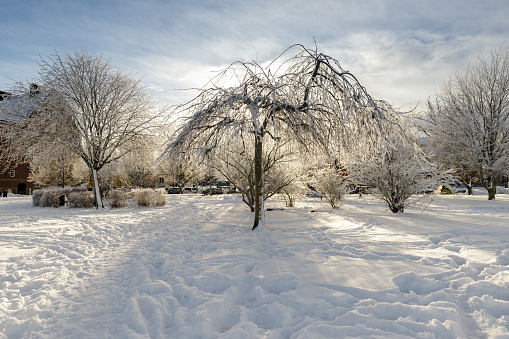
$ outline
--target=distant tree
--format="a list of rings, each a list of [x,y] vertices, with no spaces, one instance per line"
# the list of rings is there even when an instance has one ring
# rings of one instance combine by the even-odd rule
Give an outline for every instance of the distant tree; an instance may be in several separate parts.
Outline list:
[[[33,83],[29,84],[20,81],[14,83],[10,89],[11,94],[7,96],[0,103],[0,141],[1,145],[0,150],[0,173],[11,167],[31,161],[39,151],[47,151],[44,157],[51,161],[53,154],[60,156],[60,150],[55,153],[49,151],[55,147],[55,139],[47,136],[56,131],[58,125],[63,126],[67,126],[67,121],[52,121],[44,118],[46,114],[43,107],[47,100],[46,95],[40,92],[40,87]],[[37,128],[32,128],[32,126],[37,126]]]
[[[189,159],[182,158],[177,160],[173,161],[167,159],[159,166],[160,172],[166,176],[170,182],[179,187],[181,193],[183,193],[185,186],[192,183],[200,177],[202,170],[196,163]]]
[[[30,180],[43,186],[72,186],[77,185],[86,180],[88,173],[86,166],[80,157],[59,145],[55,144],[55,148],[48,150],[42,150],[35,155],[30,160],[30,165],[32,169],[29,175]]]
[[[125,155],[120,159],[118,160],[119,164],[118,169],[118,175],[128,186],[141,187],[146,187],[147,184],[155,180],[157,175],[154,167],[155,155],[151,150],[137,149]]]
[[[184,125],[180,128],[166,149],[165,154],[170,157],[176,157],[183,153],[194,153],[203,157],[217,148],[225,146],[227,140],[235,140],[242,134],[251,136],[253,144],[253,158],[255,210],[253,229],[263,222],[263,197],[265,186],[263,174],[263,156],[264,144],[269,139],[294,140],[300,142],[304,150],[319,149],[325,153],[334,154],[342,148],[353,149],[358,140],[374,140],[385,134],[383,125],[392,112],[386,105],[381,106],[371,98],[353,75],[343,70],[337,61],[326,55],[297,46],[303,49],[295,55],[283,60],[287,52],[284,53],[265,68],[255,62],[235,62],[213,79],[209,87],[201,90],[196,98],[185,104],[179,106],[174,113],[188,116]],[[286,51],[293,51],[294,46]]]
[[[162,110],[156,110],[156,106],[148,92],[139,80],[112,65],[110,60],[83,49],[61,55],[57,53],[41,60],[39,76],[44,96],[36,108],[37,113],[22,121],[23,126],[17,134],[8,136],[10,140],[18,140],[17,151],[24,147],[36,151],[55,142],[65,145],[68,149],[81,157],[93,174],[96,207],[102,207],[97,173],[103,166],[120,158],[133,150],[131,146],[141,144],[140,140],[153,133],[152,128],[158,123],[157,118],[162,116]],[[22,141],[23,145],[18,144]]]
[[[489,200],[495,199],[496,189],[503,175],[508,173],[509,163],[509,47],[492,48],[488,54],[479,54],[464,71],[453,74],[443,86],[441,92],[433,99],[428,100],[426,113],[423,118],[422,130],[428,134],[431,146],[434,150],[435,159],[445,167],[453,169],[462,181],[471,188],[471,181],[478,178],[487,191]]]

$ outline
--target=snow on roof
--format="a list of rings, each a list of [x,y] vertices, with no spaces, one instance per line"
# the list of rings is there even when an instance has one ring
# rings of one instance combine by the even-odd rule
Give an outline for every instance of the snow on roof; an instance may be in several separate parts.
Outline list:
[[[4,96],[3,100],[0,101],[0,121],[11,122],[15,122],[24,119],[30,115],[36,108],[38,104],[44,96],[39,92],[33,95],[26,95],[22,96],[16,95],[12,95]]]

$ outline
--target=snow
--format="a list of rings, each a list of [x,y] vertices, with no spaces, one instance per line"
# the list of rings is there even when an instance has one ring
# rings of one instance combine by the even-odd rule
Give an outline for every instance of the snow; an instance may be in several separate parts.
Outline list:
[[[437,338],[509,338],[509,195],[498,195],[496,201],[489,201],[481,190],[476,195],[436,196],[427,208],[409,208],[402,214],[394,214],[381,202],[369,195],[349,195],[340,210],[333,210],[317,197],[300,200],[295,208],[283,208],[284,202],[275,199],[266,201],[266,206],[275,210],[265,212],[265,228],[251,232],[253,215],[237,195],[217,196],[167,195],[168,206],[151,208],[97,209],[44,208],[32,207],[30,197],[11,196],[0,199],[0,338],[342,338],[346,337]]]

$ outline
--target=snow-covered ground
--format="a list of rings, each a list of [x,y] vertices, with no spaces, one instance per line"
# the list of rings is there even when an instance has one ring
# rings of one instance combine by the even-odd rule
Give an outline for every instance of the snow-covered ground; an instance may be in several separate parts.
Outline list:
[[[402,214],[393,214],[380,202],[369,196],[349,196],[341,210],[333,211],[317,198],[298,201],[296,208],[266,211],[266,229],[250,232],[252,215],[238,197],[227,195],[210,197],[169,195],[166,207],[106,210],[33,208],[29,197],[0,198],[0,338],[341,338],[346,337],[509,338],[509,195],[498,195],[496,201],[488,201],[485,194],[471,196],[436,196],[428,208],[409,209]],[[270,200],[266,207],[278,208],[284,205],[280,200]]]

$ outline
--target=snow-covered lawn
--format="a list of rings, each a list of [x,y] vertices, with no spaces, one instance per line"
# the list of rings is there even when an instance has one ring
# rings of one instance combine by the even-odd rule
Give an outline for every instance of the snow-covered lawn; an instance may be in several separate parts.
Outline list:
[[[168,195],[166,207],[105,210],[33,208],[29,197],[0,198],[0,338],[270,338],[414,337],[447,338],[509,337],[509,195],[498,195],[495,202],[483,195],[436,196],[427,209],[409,209],[402,214],[393,214],[380,202],[369,196],[349,196],[341,210],[333,211],[317,198],[298,201],[296,208],[266,211],[266,229],[250,232],[252,214],[237,196],[212,197]],[[284,203],[271,199],[265,207],[280,208]]]

